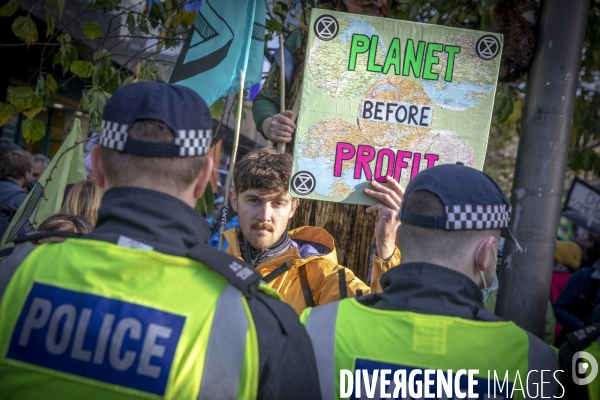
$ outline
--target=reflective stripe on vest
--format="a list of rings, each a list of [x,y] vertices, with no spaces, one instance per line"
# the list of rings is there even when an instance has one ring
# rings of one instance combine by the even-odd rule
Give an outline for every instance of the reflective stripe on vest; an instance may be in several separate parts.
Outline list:
[[[589,378],[590,374],[598,373],[598,367],[600,364],[600,337],[598,337],[587,347],[583,350],[590,354],[595,360],[586,360],[587,357],[583,358],[582,361],[586,361],[591,364],[591,368],[587,368],[585,372],[585,378]],[[587,384],[588,399],[591,400],[600,399],[600,377],[596,375],[596,376],[591,382]],[[593,361],[597,364],[594,367]],[[577,366],[573,366],[572,368],[577,368]],[[566,373],[571,373],[570,371],[566,371]],[[572,359],[575,360],[575,357]]]
[[[222,399],[237,399],[239,382],[242,370],[247,331],[249,326],[249,322],[244,309],[240,291],[229,284],[218,299],[210,335],[198,400]]]
[[[181,353],[181,349],[177,350],[177,344],[186,345],[185,349],[191,351],[198,347],[197,340],[207,340],[198,337],[195,343],[183,342],[183,322],[187,318],[170,312],[139,305],[135,300],[131,303],[98,295],[87,290],[82,291],[59,287],[43,280],[41,284],[34,280],[30,290],[24,290],[23,283],[29,281],[28,275],[35,277],[36,273],[26,274],[28,269],[44,259],[45,249],[26,243],[17,246],[12,255],[0,264],[0,314],[9,307],[19,304],[22,309],[17,311],[21,315],[15,325],[9,326],[1,316],[0,341],[0,348],[8,348],[8,352],[0,359],[0,368],[5,371],[10,370],[12,375],[4,378],[5,390],[18,395],[23,387],[14,381],[15,376],[29,374],[29,369],[21,367],[17,362],[22,362],[55,370],[59,375],[53,374],[53,378],[64,381],[64,388],[60,386],[59,391],[69,392],[77,398],[77,392],[71,392],[68,379],[59,376],[64,373],[70,374],[85,384],[85,379],[94,379],[99,383],[120,384],[110,379],[121,374],[136,374],[144,373],[146,381],[152,374],[151,368],[155,372],[165,368],[160,361],[170,349],[174,356],[175,352]],[[258,385],[258,373],[248,369],[250,365],[258,367],[258,354],[254,325],[250,318],[242,293],[231,285],[225,284],[216,301],[212,323],[206,345],[202,374],[195,392],[199,400],[220,399],[235,400],[242,397],[255,396]],[[71,294],[84,298],[99,299],[105,303],[116,302],[122,303],[125,307],[146,309],[147,320],[131,315],[123,319],[123,315],[112,316],[106,326],[108,330],[103,345],[99,345],[102,341],[98,329],[103,330],[107,313],[102,321],[100,312],[92,308],[84,308],[75,302],[71,305],[66,299],[61,306],[55,297],[47,296],[49,300],[45,299],[40,290]],[[152,320],[151,312],[164,315],[168,318],[181,320],[182,328],[174,339],[176,330],[171,330],[168,321],[163,323],[170,333],[161,335],[160,326],[154,339],[148,339],[149,334],[148,322]],[[164,389],[170,381],[172,386],[179,378],[173,374],[191,369],[182,364],[187,361],[187,355],[178,357],[181,365],[169,364],[169,373],[164,379]],[[45,354],[38,351],[37,358],[27,359],[27,346],[48,348],[48,342],[52,347],[47,359],[54,357],[60,362],[44,360]],[[128,319],[129,327],[122,329],[121,340],[115,353],[113,350],[119,317],[121,322]],[[82,361],[91,368],[105,368],[94,376],[80,368],[82,372],[64,367],[70,363],[75,367],[82,365]],[[147,390],[141,382],[138,387],[128,383],[124,384],[125,391],[119,394],[127,396],[127,391],[131,388],[150,393],[161,394],[160,392]],[[215,281],[221,282],[221,278],[213,272],[207,269],[203,273],[209,280],[209,285]],[[189,268],[200,268],[195,261],[185,259],[176,266],[181,269],[182,264]],[[126,365],[126,370],[117,371],[114,363],[125,363],[129,353],[132,364]],[[71,312],[72,317],[67,313],[58,318],[50,317],[61,308]],[[97,327],[99,317],[103,327],[93,328],[89,318],[95,314]],[[39,334],[46,330],[54,332],[49,343],[50,333],[45,334],[45,343],[39,341]],[[66,336],[66,350],[57,350],[54,343],[63,341]],[[71,328],[67,328],[56,323],[72,319]],[[141,350],[132,346],[132,339],[144,346]],[[86,392],[93,392],[97,389],[92,385],[87,387]],[[183,387],[188,387],[191,380],[183,379]],[[109,399],[112,389],[104,387]],[[187,398],[193,388],[184,389]],[[25,270],[16,267],[25,261]],[[63,246],[60,242],[43,246]],[[126,249],[126,252],[138,251],[144,256],[144,251]],[[0,370],[0,387],[3,386],[2,372]],[[79,344],[76,344],[80,330],[82,334]],[[247,360],[249,355],[255,354],[254,360]],[[0,388],[0,398],[7,394]],[[143,355],[146,348],[150,349],[149,355]],[[10,285],[12,276],[18,281]],[[24,260],[31,254],[34,260]],[[81,357],[82,351],[87,357],[87,361]],[[127,346],[122,339],[129,337]],[[104,242],[101,246],[115,246]],[[44,323],[42,316],[45,312],[47,316]],[[103,390],[101,385],[98,389],[99,395]],[[142,328],[137,328],[138,333],[136,338],[136,324]],[[42,255],[33,251],[40,249]],[[99,356],[98,349],[104,347]],[[187,319],[191,320],[192,316],[188,314]],[[20,299],[17,293],[23,293]],[[87,307],[94,303],[87,302]],[[112,341],[107,338],[112,334]],[[22,332],[27,330],[26,337]],[[178,389],[177,393],[181,393],[182,389]],[[131,397],[139,398],[137,394]],[[168,342],[171,338],[175,342]],[[39,390],[44,390],[42,385]]]
[[[350,365],[336,366],[336,328],[340,316],[338,312],[341,305],[346,305],[357,300],[348,299],[338,302],[331,303],[317,307],[311,310],[306,319],[306,328],[312,342],[315,354],[321,388],[322,399],[337,399],[339,392],[336,386],[336,380],[340,369],[351,369]],[[526,331],[522,330],[528,336],[528,356],[527,365],[529,371],[549,370],[554,371],[558,370],[558,362],[556,354],[553,349],[538,338]],[[555,380],[546,376],[551,382],[545,381],[544,390],[544,395],[557,393],[558,384]],[[534,373],[529,384],[530,393],[534,393],[538,390],[535,385],[542,381],[539,373]],[[377,340],[373,338],[373,347],[385,346],[386,341]],[[357,315],[356,320],[361,321],[361,324],[369,324],[365,319]],[[493,370],[494,366],[492,361],[489,370]],[[406,350],[410,352],[411,348]]]

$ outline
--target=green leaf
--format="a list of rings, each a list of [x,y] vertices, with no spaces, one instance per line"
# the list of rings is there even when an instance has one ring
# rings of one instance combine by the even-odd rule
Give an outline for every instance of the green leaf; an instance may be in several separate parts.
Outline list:
[[[23,111],[23,114],[29,119],[33,119],[42,109],[44,105],[44,101],[40,96],[36,95],[34,95],[34,97],[32,105],[29,109]]]
[[[512,114],[514,105],[513,101],[507,97],[507,101],[504,103],[504,107],[500,110],[500,112],[498,116],[498,122],[501,123],[505,122],[510,116]]]
[[[20,16],[16,18],[12,25],[12,30],[15,35],[28,44],[28,47],[34,43],[38,40],[38,34],[36,26],[30,15],[25,16],[27,17]]]
[[[20,3],[20,0],[11,0],[6,4],[0,8],[0,16],[3,17],[8,17],[12,15],[16,12],[19,7]]]
[[[18,112],[22,112],[32,107],[35,101],[35,94],[31,88],[25,86],[21,86],[15,88],[10,95],[10,103],[13,104]]]
[[[95,21],[91,21],[91,22],[86,23],[82,28],[84,34],[88,39],[92,40],[102,36],[101,28],[99,23]]]
[[[214,103],[210,106],[210,110],[211,116],[213,119],[217,119],[221,117],[223,115],[225,107],[225,97],[219,99]]]
[[[45,128],[44,124],[41,120],[37,119],[29,120],[31,119],[27,119],[22,122],[22,132],[23,136],[27,142],[27,143],[31,143],[35,142],[39,140],[44,136],[45,132]]]
[[[126,24],[130,33],[133,33],[135,29],[135,24],[136,26],[135,20],[132,14],[128,14],[126,21]]]
[[[138,21],[138,25],[140,30],[145,33],[148,34],[149,34],[148,20],[147,19],[145,16],[146,15],[140,15]]]
[[[56,10],[59,20],[62,18],[62,14],[64,7],[64,0],[50,0],[51,4],[53,5]]]
[[[102,73],[103,69],[102,70],[103,64],[101,63],[97,63],[94,68],[94,70],[92,74],[92,82],[94,86],[100,86],[101,82]]]
[[[205,190],[202,196],[197,200],[196,209],[200,214],[204,214],[208,216],[213,215],[214,211],[214,201],[215,199],[211,184],[208,182]]]
[[[55,26],[53,17],[48,7],[45,7],[46,13],[46,23],[47,25],[46,38],[50,36],[54,33]]]
[[[0,101],[0,126],[1,126],[5,124],[11,119],[15,112],[15,108],[12,104],[2,103]]]
[[[60,52],[57,52],[53,58],[52,64],[53,68],[57,66],[59,64],[61,64],[62,56]]]
[[[163,48],[165,44],[165,40],[164,37],[166,37],[166,29],[163,28],[160,33],[159,36],[156,48],[156,53],[160,53]]]
[[[46,89],[51,92],[56,92],[57,88],[57,83],[56,81],[51,75],[47,74],[46,77]]]
[[[71,63],[70,70],[71,72],[79,77],[84,78],[88,78],[92,75],[94,67],[92,61],[84,61],[78,60]]]

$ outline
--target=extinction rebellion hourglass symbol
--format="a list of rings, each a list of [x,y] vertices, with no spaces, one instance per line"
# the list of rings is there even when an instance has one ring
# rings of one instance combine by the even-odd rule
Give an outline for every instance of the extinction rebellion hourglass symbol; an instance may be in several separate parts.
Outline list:
[[[314,26],[314,32],[318,38],[324,41],[328,41],[333,39],[336,37],[339,30],[339,25],[337,20],[333,16],[327,15],[323,15],[316,20]]]
[[[485,35],[478,40],[476,44],[476,52],[479,57],[484,60],[490,60],[495,58],[499,52],[500,48],[500,44],[498,40],[495,36],[489,35]]]
[[[304,196],[309,194],[315,189],[316,183],[314,176],[310,172],[302,171],[295,174],[292,179],[292,189],[299,195]]]

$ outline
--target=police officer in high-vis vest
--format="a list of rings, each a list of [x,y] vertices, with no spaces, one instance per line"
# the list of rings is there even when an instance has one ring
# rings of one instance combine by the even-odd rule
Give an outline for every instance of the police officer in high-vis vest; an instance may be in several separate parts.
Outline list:
[[[214,162],[207,155],[210,146],[212,120],[206,103],[191,89],[159,82],[139,82],[124,86],[106,103],[98,145],[92,149],[93,172],[105,192],[94,232],[81,238],[67,238],[64,242],[35,245],[29,242],[45,234],[30,234],[0,266],[0,399],[245,399],[320,398],[314,357],[310,341],[292,308],[264,291],[259,275],[241,261],[214,250],[205,244],[210,232],[206,221],[193,209],[208,182]]]
[[[600,323],[595,322],[566,335],[567,339],[560,348],[560,366],[564,370],[562,382],[565,389],[565,399],[590,400],[600,400]],[[597,305],[591,318],[592,321],[596,321],[600,315],[600,305]]]
[[[385,273],[381,279],[383,293],[340,301],[304,311],[302,318],[312,339],[317,362],[323,399],[352,398],[476,398],[541,398],[542,388],[544,396],[553,396],[558,387],[557,354],[541,340],[511,322],[503,320],[483,310],[483,300],[497,286],[496,269],[498,243],[502,228],[507,228],[510,217],[510,203],[498,185],[486,174],[462,165],[441,165],[422,171],[407,186],[400,213],[401,224],[397,238],[402,257],[401,265]]]

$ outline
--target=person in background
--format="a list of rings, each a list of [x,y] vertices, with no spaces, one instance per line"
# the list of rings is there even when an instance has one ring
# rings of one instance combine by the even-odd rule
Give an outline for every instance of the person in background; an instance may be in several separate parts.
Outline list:
[[[93,131],[89,136],[89,138],[84,148],[84,163],[86,170],[86,175],[89,179],[93,177],[92,170],[91,153],[91,148],[97,143],[98,135],[98,131]]]
[[[82,216],[86,218],[94,225],[96,224],[98,213],[102,198],[103,191],[94,178],[78,182],[73,185],[66,196],[61,209],[61,213],[65,214]]]
[[[71,232],[81,234],[87,234],[93,232],[94,226],[86,217],[78,215],[59,214],[55,214],[41,223],[36,230],[38,232],[54,231],[63,232]],[[65,241],[66,237],[53,236],[40,239],[37,242],[38,244],[50,242],[60,242]]]
[[[32,176],[27,186],[27,191],[31,191],[35,185],[39,180],[50,162],[50,159],[46,156],[42,154],[37,154],[33,156],[33,161]]]
[[[10,152],[14,150],[22,150],[21,147],[20,147],[13,142],[8,140],[7,138],[1,137],[0,138],[0,157],[4,154]]]
[[[555,345],[558,347],[563,344],[568,334],[584,327],[591,316],[595,305],[600,297],[600,259],[590,268],[581,268],[572,274],[564,288],[553,305],[554,312],[557,322],[561,324],[563,328],[556,338]]]
[[[40,154],[35,154],[33,157],[33,162],[32,177],[31,177],[33,181],[38,181],[50,163],[50,159],[46,155]]]
[[[16,213],[28,195],[28,191],[24,189],[31,179],[31,172],[33,165],[32,157],[29,153],[19,149],[6,152],[0,156],[0,238],[2,236],[9,225],[12,218]]]
[[[567,284],[574,271],[575,271],[580,267],[582,256],[582,251],[577,243],[570,241],[557,241],[555,249],[555,260],[553,270],[551,288],[551,302],[555,303]],[[555,330],[555,336],[559,334],[562,329],[562,325],[557,322]]]

